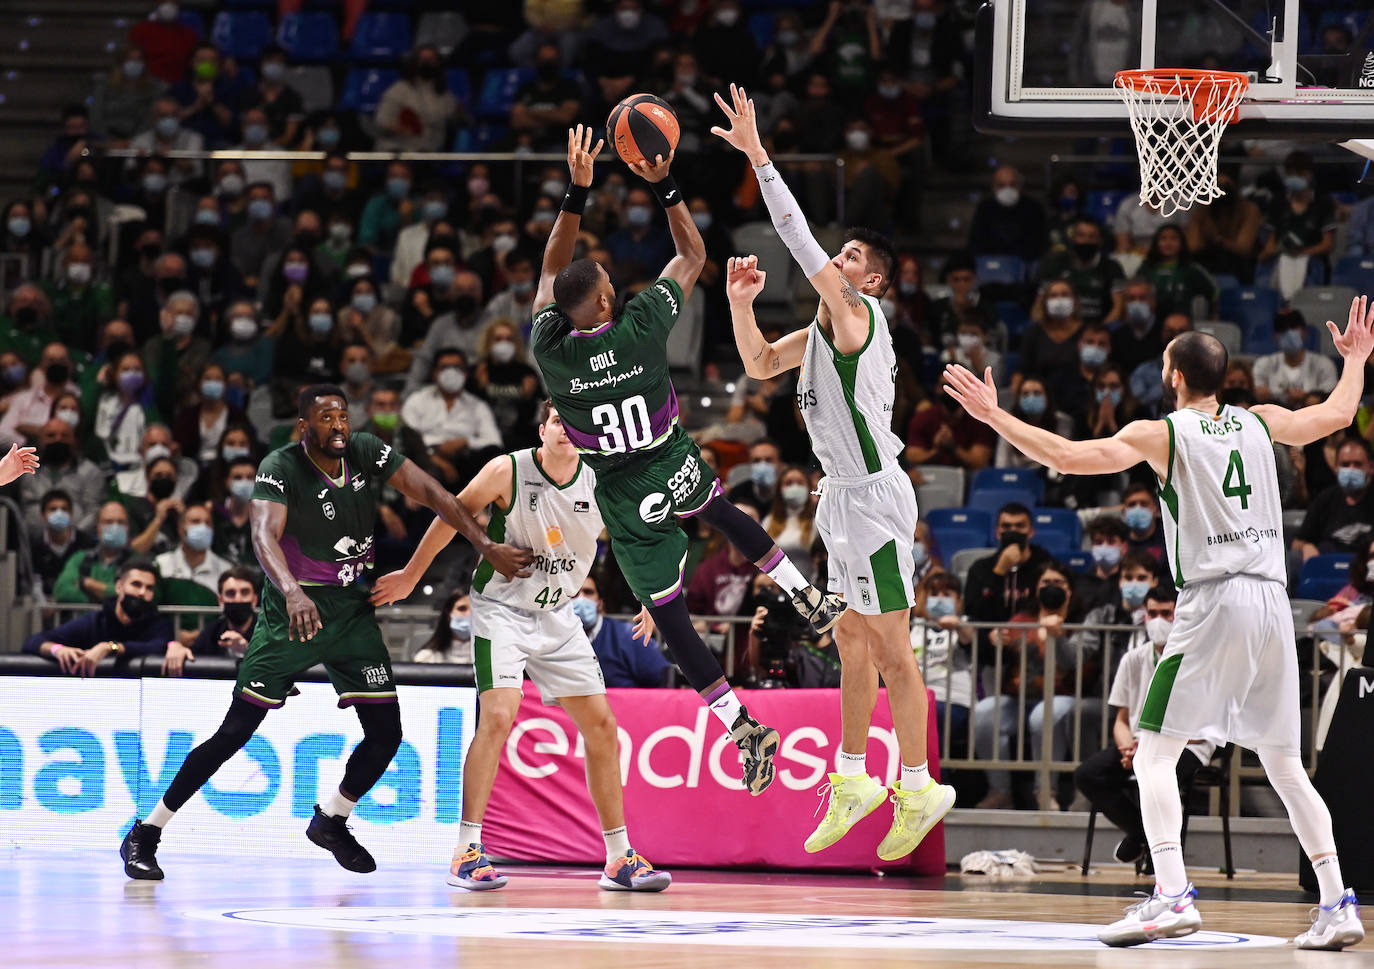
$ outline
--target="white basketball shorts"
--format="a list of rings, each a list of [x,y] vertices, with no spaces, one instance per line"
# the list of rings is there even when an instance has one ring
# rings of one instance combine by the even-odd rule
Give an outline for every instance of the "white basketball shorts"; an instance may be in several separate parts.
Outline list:
[[[829,554],[829,592],[843,594],[850,608],[868,616],[910,608],[914,604],[913,579],[915,567],[912,551],[917,514],[916,494],[909,477],[899,466],[869,475],[851,478],[823,477],[815,522]]]
[[[563,697],[605,694],[604,678],[596,656],[579,620],[567,602],[555,609],[536,612],[514,607],[473,592],[471,598],[475,669],[478,693],[495,688],[521,689],[525,671],[538,687],[545,702],[550,703]]]

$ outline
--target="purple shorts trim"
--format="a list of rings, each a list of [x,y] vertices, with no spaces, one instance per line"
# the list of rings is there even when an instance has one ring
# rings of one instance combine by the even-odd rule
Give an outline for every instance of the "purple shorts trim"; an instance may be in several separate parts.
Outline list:
[[[390,697],[366,698],[341,697],[338,701],[337,708],[344,709],[355,704],[371,704],[394,703],[398,703],[398,697],[392,696]]]
[[[278,709],[284,706],[285,700],[279,701],[272,703],[258,698],[250,694],[244,690],[239,690],[238,695],[247,702],[265,709]]]
[[[675,514],[680,518],[690,518],[702,512],[715,498],[724,494],[722,485],[718,478],[712,485],[709,498],[696,508],[685,512],[676,512]]]

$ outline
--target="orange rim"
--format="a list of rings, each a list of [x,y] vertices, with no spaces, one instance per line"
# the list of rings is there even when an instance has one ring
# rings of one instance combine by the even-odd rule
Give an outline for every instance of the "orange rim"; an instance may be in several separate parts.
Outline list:
[[[1244,73],[1203,69],[1138,69],[1118,72],[1115,79],[1116,86],[1143,95],[1168,95],[1187,98],[1191,102],[1194,120],[1213,123],[1218,122],[1232,123],[1239,119],[1239,104],[1249,86],[1249,77]]]

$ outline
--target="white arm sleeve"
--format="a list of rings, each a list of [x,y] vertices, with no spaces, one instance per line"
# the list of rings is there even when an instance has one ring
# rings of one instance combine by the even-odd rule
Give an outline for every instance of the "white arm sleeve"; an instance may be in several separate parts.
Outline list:
[[[807,278],[814,276],[822,270],[828,262],[829,258],[812,234],[796,200],[771,162],[763,166],[754,168],[773,225]]]

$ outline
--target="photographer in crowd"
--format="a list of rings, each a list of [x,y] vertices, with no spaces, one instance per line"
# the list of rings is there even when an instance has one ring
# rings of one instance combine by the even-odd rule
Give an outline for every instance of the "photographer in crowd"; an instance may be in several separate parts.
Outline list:
[[[759,573],[753,581],[751,598],[753,613],[749,628],[746,658],[741,667],[749,670],[746,685],[764,688],[792,687],[805,688],[830,688],[840,686],[840,661],[833,639],[828,633],[817,636],[810,624],[798,614],[785,592],[765,573]]]

